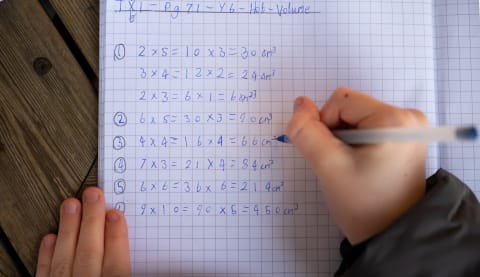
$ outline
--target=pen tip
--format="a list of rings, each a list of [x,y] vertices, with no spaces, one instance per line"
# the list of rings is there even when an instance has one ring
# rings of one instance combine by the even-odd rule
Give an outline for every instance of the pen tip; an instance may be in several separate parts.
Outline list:
[[[290,141],[286,135],[281,135],[279,136],[275,139],[275,140],[285,143],[289,143]]]
[[[477,139],[478,135],[477,129],[474,127],[469,127],[467,128],[459,129],[457,132],[457,137],[460,138],[464,139],[473,140]]]
[[[477,139],[478,135],[477,129],[474,127],[472,127],[470,131],[470,137],[473,139]]]

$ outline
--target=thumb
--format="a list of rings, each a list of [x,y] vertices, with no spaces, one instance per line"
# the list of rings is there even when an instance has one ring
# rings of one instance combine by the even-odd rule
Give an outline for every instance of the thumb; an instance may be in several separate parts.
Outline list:
[[[286,133],[289,138],[296,147],[304,156],[314,171],[315,171],[321,180],[328,175],[339,171],[338,166],[346,161],[348,152],[350,147],[335,137],[327,127],[320,120],[320,115],[319,110],[315,103],[307,97],[302,96],[295,99],[294,109],[294,113],[287,127]]]

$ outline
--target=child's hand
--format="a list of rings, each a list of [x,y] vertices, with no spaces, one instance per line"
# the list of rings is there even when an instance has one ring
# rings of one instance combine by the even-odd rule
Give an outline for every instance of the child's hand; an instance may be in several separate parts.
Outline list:
[[[51,234],[46,235],[41,242],[37,266],[36,276],[130,276],[130,260],[126,220],[122,213],[116,210],[106,211],[103,192],[99,189],[94,187],[88,187],[83,194],[83,206],[77,199],[71,198],[65,200],[62,204],[60,212],[59,235]]]
[[[364,94],[345,88],[338,88],[320,111],[309,98],[300,97],[295,101],[294,114],[287,128],[287,135],[304,156],[318,176],[323,195],[332,215],[350,242],[354,244],[365,240],[386,228],[422,197],[425,192],[425,175],[426,143],[387,143],[371,145],[353,146],[345,144],[333,135],[329,129],[357,128],[361,129],[391,127],[407,127],[427,125],[426,117],[419,111],[408,109],[401,109],[378,101]]]

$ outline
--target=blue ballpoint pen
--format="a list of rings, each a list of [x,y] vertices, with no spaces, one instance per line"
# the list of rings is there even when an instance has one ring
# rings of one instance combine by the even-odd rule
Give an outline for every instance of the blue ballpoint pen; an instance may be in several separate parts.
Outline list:
[[[473,141],[479,136],[475,126],[444,126],[440,127],[410,127],[367,129],[335,130],[331,132],[346,144],[372,144],[388,142],[410,142],[414,141],[425,142],[441,142],[467,140]],[[283,134],[273,139],[287,144],[291,142],[287,135]]]

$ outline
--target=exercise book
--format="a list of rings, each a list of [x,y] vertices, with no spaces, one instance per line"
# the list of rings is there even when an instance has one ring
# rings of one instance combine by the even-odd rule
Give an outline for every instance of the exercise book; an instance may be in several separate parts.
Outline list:
[[[294,146],[274,141],[277,136],[283,134],[293,111],[295,97],[306,94],[321,107],[338,86],[347,86],[397,106],[419,109],[427,115],[431,125],[467,125],[480,123],[480,25],[478,1],[415,0],[369,1],[198,1],[100,0],[99,183],[105,192],[107,203],[125,213],[128,222],[132,270],[136,276],[333,276],[340,263],[339,244],[343,237],[328,212],[316,177]],[[478,143],[430,144],[428,149],[427,176],[442,166],[456,175],[480,195],[480,147]]]

